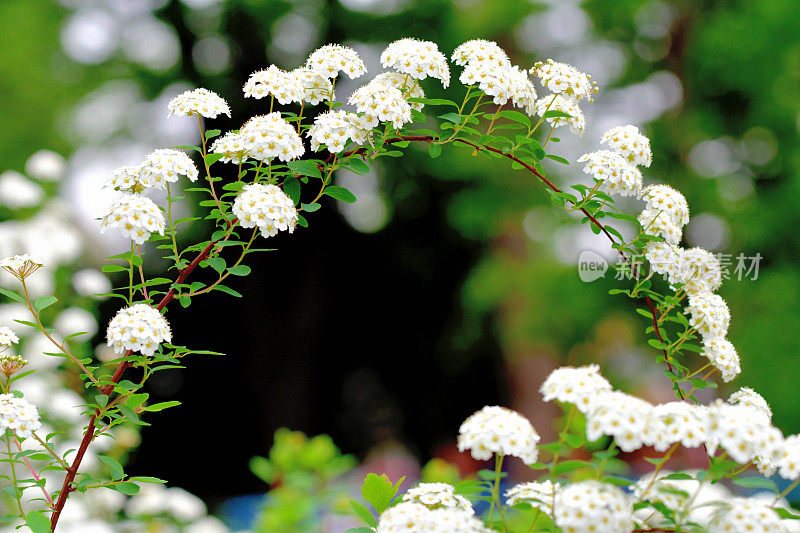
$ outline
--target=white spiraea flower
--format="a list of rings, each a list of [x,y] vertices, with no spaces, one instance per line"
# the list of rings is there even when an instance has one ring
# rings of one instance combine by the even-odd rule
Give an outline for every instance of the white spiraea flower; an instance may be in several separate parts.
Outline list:
[[[708,429],[708,412],[706,406],[691,405],[685,402],[676,401],[654,406],[649,413],[645,430],[644,443],[653,447],[659,451],[665,451],[671,445],[679,441],[685,448],[692,448],[700,446],[706,441]]]
[[[180,176],[186,176],[192,183],[198,179],[199,173],[197,168],[192,160],[185,152],[174,149],[157,149],[148,155],[140,168],[138,180],[142,187],[146,188],[165,189],[167,183],[176,183]]]
[[[270,65],[267,69],[262,70],[252,73],[243,87],[245,97],[250,97],[258,99],[264,98],[270,96],[274,97],[282,105],[303,101],[305,93],[305,88],[297,77],[281,69],[274,65]]]
[[[527,482],[518,484],[509,489],[505,494],[507,506],[514,506],[522,503],[526,503],[552,517],[554,494],[560,489],[560,485],[549,480],[539,482]]]
[[[15,277],[20,280],[32,274],[40,268],[44,266],[44,262],[41,258],[28,254],[21,254],[0,259],[0,267]]]
[[[301,157],[305,151],[301,140],[294,127],[283,118],[279,112],[274,112],[270,114],[252,117],[241,127],[240,134],[246,151],[249,157],[259,160],[268,160],[276,157],[282,161],[289,161]]]
[[[494,67],[510,67],[511,64],[505,51],[493,41],[478,39],[474,39],[465,42],[458,46],[454,51],[451,57],[455,64],[461,66],[471,64],[482,63]]]
[[[162,213],[153,201],[146,197],[137,194],[125,193],[114,201],[101,221],[101,232],[105,232],[110,227],[117,227],[124,236],[129,238],[139,245],[147,241],[152,233],[164,234],[165,220]]]
[[[27,360],[20,356],[9,353],[4,353],[6,348],[0,347],[0,371],[7,379],[24,367],[30,362]]]
[[[555,501],[554,522],[561,530],[576,533],[610,532],[619,533],[630,533],[634,528],[632,503],[626,494],[620,489],[612,485],[594,481],[581,481],[564,486],[556,492]]]
[[[569,125],[572,132],[579,135],[582,134],[586,126],[586,120],[584,115],[577,102],[569,98],[565,98],[559,94],[545,96],[538,99],[535,104],[536,112],[539,116],[544,116],[547,111],[558,111],[569,115],[569,117],[549,117],[545,120],[552,126],[558,127],[564,125]]]
[[[605,435],[613,437],[617,445],[622,451],[630,452],[642,447],[648,438],[648,416],[653,407],[648,401],[617,391],[599,393],[593,400],[586,416],[586,435],[589,440],[596,440]]]
[[[366,115],[362,115],[360,116],[355,113],[348,112],[347,116],[353,127],[353,141],[360,145],[371,142],[370,138],[373,131],[373,121],[374,119]]]
[[[226,115],[230,117],[230,109],[226,101],[214,92],[204,88],[193,89],[186,91],[170,100],[168,104],[169,115],[197,116],[198,115],[207,118],[215,118],[221,114]]]
[[[72,285],[78,295],[102,298],[96,295],[110,293],[112,289],[111,283],[108,278],[102,271],[90,268],[86,268],[77,271],[72,277]]]
[[[645,209],[638,215],[637,219],[642,227],[642,230],[644,234],[663,238],[669,244],[675,246],[679,243],[682,237],[682,229],[674,223],[668,215],[662,212]]]
[[[361,76],[366,73],[366,68],[363,61],[354,49],[336,44],[327,44],[317,49],[310,54],[305,66],[316,71],[330,79],[335,78],[340,72],[344,72],[351,80]]]
[[[404,501],[384,511],[379,518],[377,529],[377,533],[490,533],[483,523],[470,512],[455,508],[439,508],[432,510],[421,504],[411,501]]]
[[[404,38],[389,44],[380,57],[381,65],[386,68],[390,68],[400,73],[408,75],[417,80],[422,80],[428,77],[432,77],[440,80],[445,88],[450,84],[450,73],[446,57],[438,50],[438,46],[434,43],[429,41],[422,41],[411,38]]]
[[[670,284],[676,283],[679,275],[681,255],[680,257],[681,250],[674,246],[665,242],[655,241],[650,241],[645,246],[644,250],[646,259],[650,265],[653,272],[664,275]]]
[[[776,454],[775,463],[778,468],[778,472],[781,477],[791,480],[796,480],[800,475],[800,435],[789,435],[781,444]]]
[[[419,530],[429,533],[493,533],[493,531],[485,526],[483,522],[472,514],[459,509],[442,508],[431,511],[424,517],[424,527]]]
[[[591,102],[594,94],[597,92],[596,84],[592,81],[590,76],[565,63],[558,62],[548,59],[546,63],[538,62],[530,71],[532,75],[540,79],[543,85],[552,92],[564,95],[569,98],[576,100],[584,98]]]
[[[769,503],[750,498],[736,498],[727,501],[721,506],[708,526],[708,533],[746,533],[757,532],[761,533],[776,532],[782,533],[786,531],[781,518]]]
[[[733,405],[743,405],[754,408],[764,413],[764,414],[771,422],[772,416],[772,411],[768,403],[761,395],[750,388],[746,387],[741,387],[739,390],[729,396],[727,402]]]
[[[353,139],[355,136],[353,124],[346,111],[327,111],[316,116],[313,124],[309,129],[306,134],[311,140],[311,147],[313,151],[318,151],[321,145],[325,145],[328,151],[332,153],[337,153],[343,151],[349,140]]]
[[[601,144],[608,144],[611,149],[622,156],[630,163],[634,165],[649,167],[652,161],[652,154],[650,146],[650,140],[640,132],[636,126],[629,125],[614,127],[605,132],[601,139]]]
[[[421,526],[424,523],[425,517],[430,511],[428,508],[421,504],[414,502],[402,502],[384,511],[380,516],[377,529],[377,533],[407,533],[411,531],[424,531]]]
[[[210,148],[211,153],[223,154],[219,161],[238,164],[246,159],[248,155],[245,146],[244,140],[242,136],[239,132],[229,131],[222,136],[216,139],[212,144]]]
[[[123,354],[128,350],[150,356],[156,351],[162,342],[170,342],[172,337],[170,328],[167,321],[158,310],[146,304],[139,303],[119,310],[110,322],[107,331],[107,343],[117,354]]]
[[[492,97],[492,100],[495,104],[502,105],[506,104],[511,97],[516,94],[516,83],[517,79],[514,74],[510,65],[496,66],[487,63],[479,62],[472,62],[467,64],[463,71],[459,77],[459,81],[464,85],[469,86],[476,86],[488,96]]]
[[[445,508],[458,509],[469,513],[474,514],[472,506],[468,500],[462,496],[455,493],[455,489],[452,485],[445,483],[421,483],[414,487],[408,490],[402,497],[402,502],[415,502],[423,505],[430,510]]]
[[[29,176],[39,180],[51,182],[59,181],[64,175],[67,168],[67,164],[65,158],[61,155],[51,150],[42,149],[36,152],[25,162],[25,173]]]
[[[622,196],[629,196],[638,195],[642,188],[642,176],[639,170],[618,153],[607,150],[598,150],[579,157],[578,162],[586,162],[583,171],[602,183],[599,190],[608,194],[618,194]]]
[[[578,367],[563,366],[552,371],[540,388],[544,401],[556,400],[560,402],[574,404],[581,413],[587,413],[593,400],[598,394],[612,390],[610,383],[599,373],[599,365],[593,364],[588,366]]]
[[[656,184],[645,187],[642,191],[642,198],[646,203],[646,209],[655,212],[659,212],[667,216],[677,227],[684,227],[689,221],[690,216],[688,203],[683,195],[673,188],[667,185]]]
[[[512,66],[509,72],[511,80],[510,86],[511,90],[511,101],[513,105],[524,109],[526,114],[533,116],[536,112],[537,93],[534,85],[528,76],[527,71],[516,66]]]
[[[7,326],[2,326],[0,329],[0,348],[5,349],[9,348],[13,344],[17,344],[19,340],[18,336]]]
[[[684,510],[692,494],[696,492],[701,484],[694,479],[667,479],[673,472],[662,470],[654,480],[654,472],[648,473],[637,480],[632,486],[632,493],[637,501],[647,500],[653,503],[661,503],[669,510],[675,512]],[[644,509],[646,515],[653,515],[653,509],[649,507]],[[647,520],[647,525],[656,525]]]
[[[41,426],[38,410],[35,406],[23,398],[18,398],[11,394],[0,394],[0,427],[3,431],[8,430],[14,431],[19,438],[26,438],[31,436],[33,432],[38,430]]]
[[[355,105],[358,112],[363,114],[371,119],[372,127],[376,126],[381,122],[391,122],[396,129],[411,121],[411,108],[409,102],[404,97],[401,91],[389,85],[382,83],[373,81],[361,87],[352,93],[348,100],[350,104]]]
[[[45,195],[44,191],[41,186],[23,175],[13,170],[9,170],[0,174],[0,202],[8,208],[13,209],[29,208],[38,205],[44,199]]]
[[[704,340],[716,338],[724,338],[727,334],[728,329],[730,322],[730,311],[724,299],[717,295],[709,292],[699,292],[689,295],[686,312],[690,314],[690,318],[689,323],[695,330],[699,332]]]
[[[406,75],[391,71],[389,72],[384,72],[376,76],[371,82],[382,83],[393,87],[401,91],[405,98],[425,98],[424,92],[419,84],[413,82],[409,83]],[[419,111],[424,107],[424,104],[417,102],[409,102],[412,109]]]
[[[689,295],[704,292],[712,292],[718,289],[722,283],[722,271],[720,263],[716,255],[702,248],[697,247],[681,251],[679,272],[676,282],[684,284],[684,289]]]
[[[541,439],[530,422],[524,417],[516,412],[506,408],[495,406],[487,406],[466,419],[459,429],[458,444],[459,451],[470,450],[472,457],[479,460],[489,460],[493,454],[511,455],[521,458],[525,464],[531,464],[536,462],[538,455],[537,443]]]
[[[718,369],[724,381],[729,382],[741,373],[740,358],[734,346],[726,339],[722,337],[713,337],[704,340],[703,345],[704,351],[703,355],[707,357],[714,367]]]
[[[318,71],[307,67],[300,67],[288,72],[290,76],[294,77],[303,89],[303,98],[305,102],[315,105],[323,101],[333,101],[335,98],[332,82],[327,77]]]
[[[731,459],[741,464],[745,464],[758,457],[767,458],[772,458],[778,450],[773,447],[779,446],[783,439],[767,438],[761,438],[773,432],[773,427],[768,419],[760,409],[743,405],[732,405],[717,399],[708,406],[709,419],[707,436],[705,444],[709,454],[714,454],[718,447],[723,449]]]
[[[293,201],[276,185],[257,184],[246,184],[234,201],[232,209],[242,227],[247,228],[258,227],[264,237],[276,236],[279,231],[293,232],[298,220],[298,215]]]
[[[142,186],[139,180],[141,170],[141,166],[134,166],[129,165],[119,167],[111,171],[103,185],[104,187],[119,191],[129,191],[140,192]]]

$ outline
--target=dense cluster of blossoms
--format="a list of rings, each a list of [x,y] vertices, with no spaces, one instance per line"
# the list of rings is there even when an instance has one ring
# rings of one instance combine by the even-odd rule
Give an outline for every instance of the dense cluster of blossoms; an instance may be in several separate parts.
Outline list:
[[[311,149],[317,152],[323,144],[331,154],[343,151],[348,142],[358,138],[357,130],[357,126],[355,122],[356,116],[351,113],[343,111],[330,111],[317,115],[311,128],[308,130],[307,135],[311,140]]]
[[[41,427],[38,410],[29,402],[23,398],[18,398],[11,394],[0,394],[0,427],[3,431],[8,430],[14,431],[18,437],[23,438],[29,437]]]
[[[388,84],[373,80],[355,91],[348,99],[349,103],[356,106],[357,111],[370,119],[370,126],[375,127],[381,122],[390,122],[394,127],[399,129],[405,124],[411,121],[411,107],[406,98],[400,90]]]
[[[380,57],[381,65],[386,68],[391,68],[400,73],[410,76],[416,80],[422,80],[428,77],[432,77],[440,80],[445,88],[450,84],[450,72],[446,57],[439,51],[436,44],[428,41],[422,41],[411,38],[404,38],[389,44]]]
[[[404,501],[383,512],[378,521],[377,533],[439,533],[488,533],[492,531],[485,526],[481,520],[474,516],[474,511],[451,507],[440,507],[433,509],[415,501]]]
[[[408,490],[403,496],[402,501],[407,502],[415,502],[424,505],[430,510],[442,508],[459,509],[474,515],[474,511],[469,501],[461,495],[456,494],[453,486],[446,483],[421,483],[418,485]]]
[[[269,237],[277,235],[278,231],[284,231],[293,232],[298,219],[298,214],[293,202],[281,189],[274,185],[255,184],[245,185],[241,194],[235,199],[232,210],[242,226],[248,228],[258,227],[264,237]]]
[[[574,404],[582,413],[586,414],[594,398],[601,393],[611,391],[611,384],[599,373],[599,365],[593,364],[582,367],[572,367],[566,366],[558,368],[551,373],[540,388],[544,401],[550,401],[554,399],[560,402]]]
[[[633,530],[633,511],[632,502],[622,490],[612,485],[593,481],[583,481],[569,484],[557,490],[555,494],[553,521],[563,531],[587,532],[600,531],[629,532]]]
[[[126,193],[115,200],[102,219],[101,232],[105,232],[110,227],[117,227],[123,235],[139,245],[144,244],[154,232],[163,236],[166,222],[162,213],[154,202],[147,197],[135,194]]]
[[[638,194],[642,186],[642,174],[636,167],[629,164],[623,156],[615,152],[607,150],[599,150],[579,157],[578,162],[587,162],[583,171],[590,175],[601,184],[599,189],[608,194],[618,194],[622,196],[629,196]]]
[[[305,150],[301,139],[293,127],[283,118],[279,112],[273,112],[266,115],[252,117],[241,127],[240,136],[247,154],[251,158],[262,161],[277,158],[283,161],[289,161],[301,157]]]
[[[259,99],[271,96],[281,104],[287,104],[303,101],[305,96],[305,87],[301,82],[299,77],[291,74],[281,69],[274,65],[270,65],[267,69],[256,72],[252,74],[243,87],[244,96]]]
[[[146,304],[135,304],[130,307],[120,309],[110,322],[107,331],[107,343],[117,354],[123,354],[128,351],[138,352],[144,355],[153,355],[162,342],[171,342],[172,335],[168,322],[158,310]]]
[[[541,438],[528,420],[518,413],[509,409],[497,406],[487,406],[472,415],[464,421],[459,430],[458,441],[458,447],[460,451],[469,450],[475,459],[484,460],[491,458],[493,454],[512,455],[520,458],[527,464],[532,464],[536,462],[538,455],[537,443]]]
[[[313,105],[316,105],[324,100],[333,101],[335,97],[334,89],[330,79],[318,71],[307,67],[298,67],[288,73],[301,85],[303,92],[303,101]]]
[[[44,265],[44,261],[40,258],[27,254],[21,254],[0,259],[0,267],[7,272],[18,279],[23,279],[29,276]]]
[[[329,79],[335,78],[341,72],[345,73],[349,78],[354,79],[363,75],[367,72],[363,61],[354,49],[336,44],[328,44],[312,52],[309,56],[306,63],[306,67],[320,73]]]
[[[546,480],[541,482],[527,482],[518,484],[509,489],[505,494],[507,505],[512,506],[524,503],[528,504],[535,509],[539,509],[547,515],[552,517],[554,497],[556,492],[560,487],[560,483],[554,483],[550,480]]]
[[[169,115],[200,116],[207,118],[217,118],[221,113],[230,117],[230,109],[227,103],[220,96],[213,92],[203,88],[197,88],[199,89],[189,90],[174,98],[168,104]]]

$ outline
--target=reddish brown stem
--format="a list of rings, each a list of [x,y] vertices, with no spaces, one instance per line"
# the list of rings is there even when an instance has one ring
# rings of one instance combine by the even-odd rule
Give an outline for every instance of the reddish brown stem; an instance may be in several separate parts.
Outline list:
[[[73,483],[85,454],[94,437],[96,429],[96,421],[100,411],[96,410],[90,419],[74,459],[66,473],[66,476],[51,516],[51,530],[55,531],[61,513],[70,493],[75,490]],[[210,242],[195,258],[191,263],[181,270],[173,285],[157,305],[156,309],[160,311],[176,296],[174,285],[182,284],[192,272],[209,254],[218,241]],[[125,354],[122,362],[120,362],[111,378],[110,383],[100,389],[102,394],[109,395],[113,392],[115,384],[120,381],[125,370],[130,367],[131,363],[128,359],[132,353],[129,349]]]

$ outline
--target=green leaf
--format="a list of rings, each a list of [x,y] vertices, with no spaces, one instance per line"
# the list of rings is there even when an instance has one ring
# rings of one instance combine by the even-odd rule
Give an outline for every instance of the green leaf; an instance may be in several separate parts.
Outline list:
[[[131,496],[137,494],[139,491],[139,486],[132,482],[125,482],[109,487],[114,489],[123,494]]]
[[[359,518],[365,522],[372,527],[376,527],[377,525],[376,521],[373,515],[366,507],[359,503],[353,500],[350,500],[351,507]]]
[[[353,203],[357,200],[354,194],[347,189],[343,187],[337,186],[329,186],[324,190],[324,194],[330,196],[335,199],[348,203]]]
[[[172,407],[177,406],[182,403],[178,401],[166,401],[144,407],[144,411],[153,412],[159,412],[165,409]]]
[[[299,180],[295,177],[292,176],[285,179],[283,183],[283,190],[286,195],[292,200],[295,205],[299,202],[301,192],[301,188]]]
[[[566,159],[562,157],[551,154],[546,154],[545,157],[566,165],[569,165],[569,161]]]
[[[352,527],[354,528],[350,528],[346,529],[344,533],[374,533],[374,529],[366,527]]]
[[[569,460],[567,461],[559,462],[553,470],[552,473],[554,475],[561,475],[582,468],[590,466],[590,463],[585,461],[575,460]]]
[[[792,519],[796,520],[800,519],[800,515],[796,515],[783,508],[777,507],[772,509],[783,519]]]
[[[226,268],[226,264],[225,259],[220,257],[212,258],[206,260],[207,265],[210,266],[220,274],[224,272]]]
[[[213,290],[217,290],[223,292],[224,292],[230,295],[241,298],[242,297],[241,293],[238,292],[224,285],[219,284],[215,286]]]
[[[524,125],[530,128],[531,125],[529,117],[524,114],[517,111],[509,110],[504,110],[499,112],[498,116],[506,118],[513,121]]]
[[[405,478],[401,478],[397,483],[393,485],[385,474],[379,476],[373,473],[369,473],[365,478],[361,488],[361,492],[364,499],[372,505],[380,516],[385,511],[395,496],[400,485]]]
[[[116,480],[123,479],[125,476],[123,468],[121,464],[116,460],[110,457],[103,455],[98,455],[98,459],[102,462],[106,464],[111,470],[112,479]]]
[[[117,272],[126,271],[129,269],[120,265],[103,265],[101,268],[102,272]]]
[[[59,300],[54,296],[43,296],[36,299],[34,303],[34,307],[38,312],[50,306]]]
[[[221,159],[225,155],[222,153],[209,153],[211,154],[206,154],[204,157],[205,162],[208,166],[212,165]]]
[[[211,130],[206,130],[205,135],[206,139],[209,139],[218,136],[222,132],[218,129],[213,129]]]
[[[291,161],[286,164],[296,174],[322,179],[322,174],[316,162],[308,160],[300,160],[296,161]]]
[[[300,205],[302,209],[307,212],[314,212],[320,209],[321,205],[317,203],[313,203],[309,204],[304,203]]]
[[[543,116],[543,118],[570,118],[573,116],[565,112],[556,110],[547,110]]]
[[[441,150],[441,145],[434,143],[430,143],[429,146],[429,154],[431,158],[437,158],[441,154],[442,148]]]
[[[164,484],[168,482],[162,479],[150,476],[137,476],[129,479],[133,482],[151,483],[160,484]]]
[[[748,488],[760,488],[765,489],[777,494],[779,491],[776,485],[772,480],[758,476],[734,479],[731,481],[737,485]]]
[[[361,159],[355,157],[348,161],[346,167],[352,171],[358,174],[362,175],[367,173],[370,169],[369,165]]]
[[[456,108],[460,106],[454,102],[450,100],[444,99],[432,99],[426,98],[412,97],[406,99],[410,102],[417,103],[421,103],[425,105],[450,105]]]
[[[24,304],[26,303],[26,300],[21,296],[15,292],[2,288],[0,288],[0,294],[2,294],[11,299]]]
[[[228,270],[232,275],[239,276],[246,276],[250,274],[251,270],[249,266],[241,264],[230,268]]]
[[[38,511],[30,511],[25,517],[26,525],[31,529],[33,533],[49,533],[52,531],[50,525],[50,520],[44,516],[44,514]]]

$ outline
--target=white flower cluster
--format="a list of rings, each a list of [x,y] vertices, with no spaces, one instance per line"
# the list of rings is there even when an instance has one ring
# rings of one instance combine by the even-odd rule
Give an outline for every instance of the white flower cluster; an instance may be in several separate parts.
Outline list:
[[[563,366],[552,371],[540,388],[544,401],[556,400],[560,402],[574,404],[584,415],[588,412],[594,397],[602,393],[612,391],[611,384],[600,374],[598,365],[593,364],[588,366],[578,367]]]
[[[646,136],[642,135],[636,126],[629,125],[614,127],[605,132],[600,141],[601,144],[608,144],[611,149],[622,156],[632,165],[650,167],[652,160],[652,154],[650,145],[650,141]]]
[[[140,245],[147,241],[152,233],[156,232],[163,236],[166,222],[163,215],[156,204],[147,197],[135,194],[126,193],[114,201],[102,219],[101,232],[105,232],[110,227],[117,227],[124,236],[129,238]]]
[[[307,67],[300,67],[289,72],[290,76],[294,77],[303,89],[303,100],[313,105],[316,105],[324,100],[328,100],[332,101],[335,97],[333,86],[329,78],[318,71]]]
[[[259,99],[270,96],[277,100],[280,104],[288,104],[303,101],[305,96],[305,87],[297,76],[291,74],[281,69],[274,65],[270,65],[267,69],[255,72],[249,78],[243,88],[244,96]]]
[[[429,41],[422,41],[411,38],[403,38],[388,45],[380,57],[381,65],[386,68],[390,68],[400,73],[410,76],[416,80],[422,80],[430,76],[440,80],[445,88],[450,84],[450,73],[446,57],[438,50],[438,46],[434,43]]]
[[[401,91],[391,85],[373,80],[352,93],[348,100],[349,103],[356,106],[357,111],[369,119],[369,126],[374,127],[383,122],[390,122],[397,130],[412,120],[411,113],[411,107]]]
[[[642,188],[642,177],[641,172],[621,155],[615,152],[607,150],[599,150],[581,156],[577,162],[586,162],[584,172],[591,175],[593,179],[601,183],[599,190],[608,194],[618,194],[622,196],[637,195]]]
[[[507,506],[513,506],[524,503],[528,504],[534,508],[539,509],[546,514],[551,517],[553,516],[553,506],[554,496],[560,487],[560,483],[554,483],[550,480],[546,480],[541,482],[527,482],[518,484],[509,489],[505,494]]]
[[[0,427],[3,431],[8,430],[14,431],[19,438],[26,438],[30,436],[41,427],[38,411],[35,406],[23,398],[18,398],[11,394],[0,394]]]
[[[44,265],[43,259],[27,254],[21,254],[0,259],[0,268],[6,271],[16,278],[21,280],[29,276]]]
[[[541,438],[528,420],[518,413],[509,409],[497,406],[487,406],[466,419],[459,428],[458,443],[459,451],[470,450],[472,457],[479,460],[489,460],[493,454],[511,455],[521,458],[525,464],[534,464],[538,457],[537,443]]]
[[[5,350],[9,348],[14,344],[18,344],[19,339],[15,333],[10,328],[6,326],[2,326],[0,329],[0,350]]]
[[[545,62],[538,62],[531,70],[531,74],[539,78],[544,86],[553,93],[560,94],[577,101],[584,97],[591,102],[593,96],[597,91],[596,84],[591,80],[591,76],[581,72],[567,64],[549,59]]]
[[[189,180],[195,182],[198,178],[198,172],[197,168],[189,156],[183,151],[172,149],[157,149],[150,153],[139,166],[122,166],[112,171],[105,182],[104,186],[111,189],[139,193],[147,189],[165,189],[167,183],[175,183],[180,176],[186,176]]]
[[[474,511],[469,501],[461,495],[456,494],[453,486],[446,483],[421,483],[410,489],[403,496],[402,501],[407,502],[415,502],[423,505],[430,510],[442,508],[456,509],[464,511],[470,514],[474,514]]]
[[[230,109],[226,101],[214,92],[204,88],[199,88],[192,90],[186,91],[170,100],[168,104],[168,108],[170,116],[175,115],[189,116],[198,115],[207,118],[215,118],[221,114],[230,116]]]
[[[210,147],[210,152],[223,155],[219,161],[233,163],[237,164],[245,160],[248,154],[243,137],[237,132],[229,131],[215,140]]]
[[[172,336],[168,322],[158,310],[146,304],[135,304],[130,307],[120,309],[110,322],[107,331],[107,343],[117,354],[123,354],[127,351],[139,352],[143,355],[153,355],[161,343],[171,341]]]
[[[718,511],[708,527],[709,533],[745,533],[757,531],[761,533],[776,532],[785,532],[786,529],[780,517],[772,506],[765,502],[760,502],[751,498],[736,498],[726,502]]]
[[[293,201],[277,186],[256,183],[246,185],[235,199],[232,209],[233,213],[239,220],[240,225],[245,228],[258,227],[263,237],[269,237],[277,235],[278,231],[286,231],[292,233],[298,220],[298,215]]]
[[[279,112],[273,112],[265,115],[251,117],[243,126],[240,131],[241,140],[248,156],[261,161],[272,159],[276,157],[282,161],[288,161],[301,157],[305,150],[300,137],[292,126],[283,118]]]
[[[553,522],[563,531],[568,531],[578,533],[601,532],[629,533],[634,530],[633,511],[632,502],[622,490],[612,485],[593,481],[583,481],[570,484],[556,490]]]
[[[316,116],[312,127],[307,131],[307,135],[311,140],[311,147],[313,151],[318,151],[321,145],[325,145],[328,151],[332,153],[337,153],[343,151],[349,140],[356,141],[362,138],[358,126],[358,117],[352,113],[341,111],[329,111]]]
[[[484,526],[481,520],[475,517],[473,512],[457,508],[442,507],[432,510],[425,506],[414,501],[403,501],[387,510],[380,516],[376,533],[489,533],[493,531]]]
[[[361,76],[366,73],[366,68],[363,61],[359,56],[356,51],[351,48],[335,44],[328,44],[317,49],[311,53],[306,62],[306,67],[315,70],[327,78],[332,79],[336,77],[340,72],[344,72],[349,78],[354,79]]]
[[[419,83],[415,83],[409,84],[407,76],[396,72],[387,71],[380,74],[373,78],[372,82],[379,83],[393,87],[399,90],[406,99],[411,98],[424,98],[425,94]],[[420,111],[425,105],[418,102],[409,102],[411,108]]]
[[[556,111],[562,113],[557,116],[547,116],[546,120],[551,126],[556,127],[564,125],[568,125],[573,133],[581,135],[586,127],[586,119],[576,100],[564,97],[560,94],[555,94],[542,97],[537,100],[534,105],[536,114],[543,118],[550,111]]]

